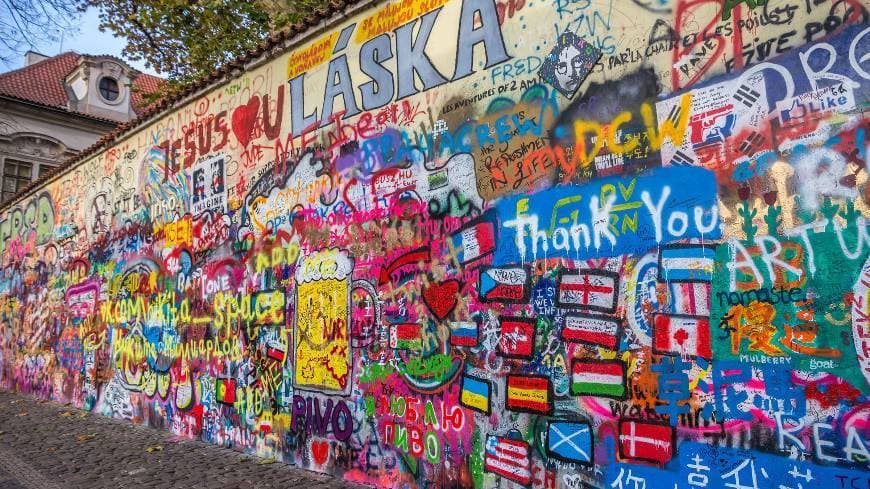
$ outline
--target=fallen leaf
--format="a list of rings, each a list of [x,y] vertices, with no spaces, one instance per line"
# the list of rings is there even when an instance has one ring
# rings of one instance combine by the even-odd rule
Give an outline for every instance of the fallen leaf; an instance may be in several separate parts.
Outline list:
[[[146,448],[146,452],[151,453],[152,453],[156,451],[163,451],[164,449],[165,448],[161,445],[155,445]]]
[[[28,415],[28,413],[26,412],[21,412],[23,413],[19,413],[15,416],[18,417],[23,417]]]
[[[96,437],[97,435],[96,433],[90,433],[92,434],[81,435],[76,437],[77,442],[82,442],[90,440]]]
[[[260,465],[268,465],[273,464],[277,461],[276,460],[275,458],[267,458],[265,459],[261,459],[255,464]]]
[[[65,412],[60,414],[61,417],[72,417],[73,415],[73,413],[71,412]]]
[[[48,453],[53,453],[57,451],[57,448],[55,447],[48,447],[45,451]]]
[[[79,418],[84,418],[88,416],[87,412],[82,412],[79,414]]]
[[[243,456],[239,458],[240,463],[241,462],[246,462],[251,460],[250,457]]]

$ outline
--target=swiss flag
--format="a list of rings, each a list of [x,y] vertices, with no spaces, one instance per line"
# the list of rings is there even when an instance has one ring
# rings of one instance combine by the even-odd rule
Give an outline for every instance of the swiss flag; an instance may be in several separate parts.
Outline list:
[[[701,316],[657,314],[654,319],[653,351],[660,354],[673,354],[685,356],[694,356],[712,360],[709,320],[705,317]]]
[[[658,463],[663,465],[673,457],[674,451],[674,428],[668,425],[664,425],[624,420],[619,423],[619,441],[620,455],[624,458]]]
[[[514,358],[531,359],[534,354],[536,323],[535,319],[529,318],[500,317],[500,331],[501,335],[499,341],[498,354],[505,357]]]

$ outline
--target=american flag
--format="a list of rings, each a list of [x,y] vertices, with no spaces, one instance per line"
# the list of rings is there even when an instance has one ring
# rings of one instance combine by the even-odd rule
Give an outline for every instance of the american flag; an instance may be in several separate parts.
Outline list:
[[[523,441],[502,437],[489,435],[487,439],[485,453],[485,470],[523,485],[529,485],[532,479],[531,474],[529,445]]]

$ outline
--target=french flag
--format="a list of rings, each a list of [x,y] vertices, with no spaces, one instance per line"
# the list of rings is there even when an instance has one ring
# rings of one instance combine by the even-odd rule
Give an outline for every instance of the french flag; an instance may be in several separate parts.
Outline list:
[[[456,250],[456,256],[461,264],[465,264],[491,254],[495,249],[495,226],[493,222],[488,220],[480,220],[464,228],[450,237],[450,243],[453,249]]]

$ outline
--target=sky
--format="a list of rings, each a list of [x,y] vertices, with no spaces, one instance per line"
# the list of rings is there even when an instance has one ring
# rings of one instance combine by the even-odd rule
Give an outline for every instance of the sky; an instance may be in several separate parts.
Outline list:
[[[62,42],[46,42],[40,45],[34,46],[33,50],[49,56],[53,56],[65,51],[73,50],[83,54],[89,54],[96,55],[107,54],[119,57],[135,68],[145,73],[158,74],[152,69],[146,68],[143,61],[132,62],[122,57],[121,52],[127,42],[122,38],[116,38],[109,32],[100,32],[98,28],[99,24],[98,10],[90,7],[81,18],[79,32],[66,35]],[[14,57],[10,65],[5,66],[0,62],[0,73],[23,67],[24,58],[23,54]]]

